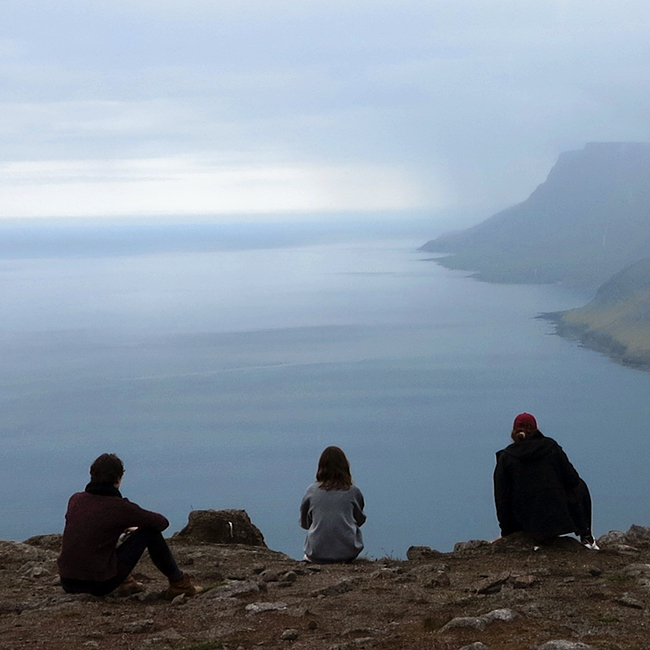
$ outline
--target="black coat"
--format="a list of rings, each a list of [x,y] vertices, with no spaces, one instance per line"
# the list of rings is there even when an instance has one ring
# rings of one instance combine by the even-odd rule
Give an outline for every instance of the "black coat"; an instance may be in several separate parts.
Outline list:
[[[512,444],[496,453],[497,463],[494,475],[494,488],[497,516],[503,536],[518,531],[524,531],[536,537],[545,538],[574,532],[581,534],[583,530],[590,528],[590,523],[581,522],[580,507],[576,508],[576,501],[581,501],[581,493],[585,492],[588,498],[588,490],[558,443],[552,439],[538,433],[520,442]]]

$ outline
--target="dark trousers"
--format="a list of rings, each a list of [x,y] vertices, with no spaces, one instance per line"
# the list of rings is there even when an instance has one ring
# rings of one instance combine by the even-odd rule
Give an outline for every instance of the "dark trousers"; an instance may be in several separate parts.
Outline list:
[[[65,591],[69,593],[89,593],[96,596],[104,596],[115,590],[128,577],[146,549],[149,551],[150,558],[159,571],[171,580],[181,579],[183,573],[178,567],[170,550],[160,531],[147,528],[138,528],[125,539],[116,549],[118,569],[117,574],[113,577],[105,581],[76,580],[61,578],[61,583]]]

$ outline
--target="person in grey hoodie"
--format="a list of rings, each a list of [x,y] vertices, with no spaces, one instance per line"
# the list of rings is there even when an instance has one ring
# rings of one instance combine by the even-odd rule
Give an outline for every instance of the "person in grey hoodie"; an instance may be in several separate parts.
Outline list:
[[[515,419],[511,436],[513,443],[497,453],[497,462],[494,474],[494,491],[497,516],[503,537],[518,531],[523,531],[542,542],[567,533],[575,533],[588,548],[597,549],[591,530],[592,505],[588,488],[575,469],[559,444],[539,431],[535,417],[528,413],[521,413]]]
[[[355,559],[364,548],[362,534],[360,528],[366,520],[364,512],[364,498],[358,487],[353,484],[349,461],[340,447],[330,446],[323,451],[320,457],[316,477],[316,482],[307,489],[300,506],[300,526],[308,531],[304,545],[305,560],[317,563],[348,562]]]

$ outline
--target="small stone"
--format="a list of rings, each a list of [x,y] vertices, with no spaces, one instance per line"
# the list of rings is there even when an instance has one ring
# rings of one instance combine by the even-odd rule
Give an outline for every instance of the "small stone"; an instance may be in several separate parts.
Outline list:
[[[458,553],[471,550],[475,550],[479,548],[490,546],[490,542],[483,540],[470,540],[468,541],[455,543],[453,551],[454,553]]]
[[[444,632],[455,629],[472,629],[482,631],[487,627],[487,623],[483,617],[458,617],[453,619],[443,626],[440,631]]]
[[[307,625],[307,628],[310,630],[314,630],[318,629],[318,624],[316,620],[310,620]]]
[[[25,577],[32,578],[38,578],[51,575],[49,571],[41,565],[34,566],[25,573]]]
[[[186,595],[185,594],[181,594],[177,596],[171,601],[171,606],[177,606],[184,605],[187,601],[188,600]]]
[[[287,608],[286,603],[279,601],[275,602],[265,602],[251,603],[246,605],[245,610],[253,614],[262,612],[267,611],[272,611],[283,610]]]
[[[142,620],[128,623],[123,626],[123,633],[143,633],[152,629],[155,622],[151,619]]]
[[[597,539],[597,545],[601,548],[615,544],[626,544],[626,536],[624,532],[616,530],[612,530]]]
[[[311,592],[311,597],[317,597],[321,596],[324,597],[341,594],[350,591],[354,588],[354,581],[351,579],[344,579],[338,583]]]
[[[83,647],[97,648],[100,647],[99,643],[96,641],[89,640],[91,641],[87,641],[82,644]]]
[[[644,604],[639,600],[635,598],[630,594],[626,592],[623,596],[617,599],[616,602],[626,607],[637,609],[645,609]]]
[[[623,571],[626,575],[647,577],[650,576],[650,564],[640,563],[634,563],[626,566]]]
[[[296,581],[297,579],[297,574],[293,571],[288,571],[280,578],[280,582],[287,583],[292,583]]]
[[[474,643],[467,645],[466,645],[459,649],[460,650],[489,650],[488,646],[481,642],[474,642]]]
[[[294,628],[288,628],[283,631],[280,637],[283,640],[291,641],[296,640],[299,636],[299,631]]]
[[[495,621],[511,622],[516,616],[516,613],[512,610],[508,609],[496,609],[480,617],[488,623]]]
[[[552,640],[536,647],[536,650],[594,650],[593,646],[578,642],[573,642],[565,640]]]
[[[259,574],[259,578],[264,582],[278,582],[281,576],[281,572],[268,569],[263,571]]]
[[[438,571],[437,574],[424,584],[424,588],[433,588],[446,587],[450,586],[451,582],[449,575],[446,571]]]
[[[227,585],[221,586],[211,590],[205,595],[208,598],[239,597],[244,597],[258,593],[260,590],[260,585],[252,581],[237,581]]]
[[[417,560],[423,560],[436,559],[440,557],[441,553],[427,546],[410,546],[406,553],[408,560],[414,561]]]
[[[602,569],[595,567],[592,568],[587,572],[594,577],[600,577],[603,573]]]
[[[531,575],[525,575],[521,576],[512,576],[508,582],[512,585],[514,589],[524,589],[532,587],[537,581],[535,577]]]
[[[479,594],[491,594],[498,593],[506,582],[510,577],[509,572],[505,572],[485,579],[477,584],[473,589]]]

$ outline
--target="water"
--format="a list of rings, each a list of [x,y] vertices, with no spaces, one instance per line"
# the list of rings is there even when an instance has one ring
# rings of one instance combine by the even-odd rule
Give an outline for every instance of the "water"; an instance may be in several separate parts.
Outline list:
[[[409,545],[424,544],[448,551],[457,540],[497,537],[491,482],[495,451],[507,444],[512,417],[523,409],[535,414],[543,431],[560,442],[593,491],[596,533],[648,522],[649,483],[647,477],[650,374],[626,368],[550,334],[551,325],[533,318],[537,313],[578,306],[584,299],[555,287],[488,285],[428,262],[415,250],[422,240],[344,243],[260,250],[186,251],[84,258],[59,256],[0,260],[3,312],[0,333],[1,436],[0,487],[5,495],[1,508],[0,538],[15,539],[61,530],[67,497],[85,485],[89,463],[102,452],[117,452],[127,464],[122,492],[133,501],[169,516],[172,531],[182,528],[192,508],[245,508],[272,548],[300,557],[303,533],[297,525],[299,500],[315,473],[318,456],[325,446],[336,443],[346,451],[367,503],[366,547],[369,556],[404,556]]]

